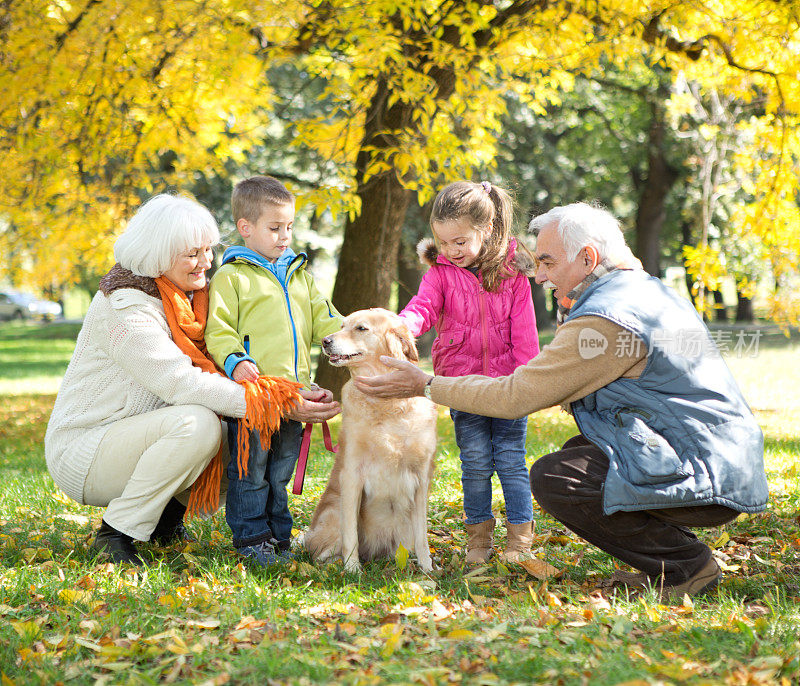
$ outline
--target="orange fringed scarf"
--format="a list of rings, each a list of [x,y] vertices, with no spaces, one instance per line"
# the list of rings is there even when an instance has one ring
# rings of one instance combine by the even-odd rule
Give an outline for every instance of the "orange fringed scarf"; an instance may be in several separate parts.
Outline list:
[[[298,391],[302,384],[281,378],[261,375],[256,382],[240,382],[245,389],[246,415],[242,420],[238,436],[238,455],[237,464],[240,475],[246,475],[250,432],[257,429],[263,448],[268,449],[271,435],[278,430],[282,417],[300,402]],[[204,372],[221,374],[207,350],[204,339],[204,334],[209,305],[208,288],[194,291],[192,300],[164,276],[154,279],[162,299],[167,321],[175,343],[183,353],[189,356],[193,364]],[[218,506],[223,461],[222,456],[223,448],[221,444],[218,452],[193,484],[186,512],[191,516],[204,512],[213,512]]]

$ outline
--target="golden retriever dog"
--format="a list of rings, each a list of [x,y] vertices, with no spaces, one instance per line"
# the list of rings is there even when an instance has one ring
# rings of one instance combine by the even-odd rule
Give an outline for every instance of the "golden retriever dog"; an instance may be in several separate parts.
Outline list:
[[[419,566],[425,571],[432,570],[427,531],[427,500],[433,472],[436,443],[436,406],[425,398],[387,399],[370,397],[360,392],[350,379],[342,390],[342,419],[337,456],[325,490],[301,544],[319,561],[340,557],[348,571],[360,571],[360,561],[394,556],[400,544],[415,553]],[[345,318],[341,330],[323,339],[321,348],[334,366],[348,366],[352,376],[372,376],[386,373],[391,370],[380,362],[381,355],[414,361],[419,361],[414,341],[402,319],[387,309],[358,310]]]

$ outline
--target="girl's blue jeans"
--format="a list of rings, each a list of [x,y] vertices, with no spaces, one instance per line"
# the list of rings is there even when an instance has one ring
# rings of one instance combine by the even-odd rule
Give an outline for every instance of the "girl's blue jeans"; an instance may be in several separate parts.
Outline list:
[[[237,548],[256,544],[273,538],[280,542],[290,541],[293,521],[288,505],[287,485],[292,476],[299,454],[303,427],[300,422],[289,420],[283,421],[278,431],[272,434],[270,448],[264,451],[257,432],[251,433],[247,475],[240,478],[237,465],[237,434],[240,422],[231,420],[228,424],[229,430],[229,446],[231,457],[227,470],[229,481],[226,504],[226,520],[233,533],[233,545]]]
[[[495,471],[498,475],[504,495],[508,523],[517,524],[532,521],[533,515],[531,490],[525,459],[527,417],[511,420],[487,417],[451,409],[450,413],[454,422],[456,442],[460,450],[463,496],[466,524],[473,525],[494,518],[491,507],[492,497],[491,477]]]

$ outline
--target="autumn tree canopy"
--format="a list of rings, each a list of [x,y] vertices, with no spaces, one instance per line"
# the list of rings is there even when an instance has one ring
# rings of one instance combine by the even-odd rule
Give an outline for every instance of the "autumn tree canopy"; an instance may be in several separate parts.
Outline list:
[[[600,77],[608,68],[633,74],[657,65],[669,76],[663,114],[705,140],[736,140],[729,177],[742,188],[730,210],[728,234],[756,240],[779,285],[794,277],[799,253],[797,191],[800,174],[797,117],[800,110],[798,2],[723,0],[711,2],[601,0],[591,3],[484,0],[173,0],[78,0],[9,0],[0,6],[0,123],[3,172],[0,176],[0,242],[6,259],[2,267],[13,279],[47,286],[72,281],[110,266],[110,240],[143,197],[169,186],[187,189],[197,171],[222,170],[229,160],[243,160],[250,147],[270,136],[271,112],[282,106],[268,77],[270,67],[287,63],[322,85],[317,111],[294,123],[296,135],[291,145],[310,149],[337,167],[336,181],[296,190],[301,203],[347,216],[334,301],[344,311],[387,303],[395,275],[400,231],[408,203],[427,200],[448,180],[491,176],[508,93],[541,116],[583,77]],[[742,103],[759,103],[732,124],[697,120],[697,103],[714,93]],[[698,274],[713,274],[720,248],[707,241],[688,257]],[[790,299],[775,298],[785,316],[792,316]],[[691,83],[695,94],[676,85]]]

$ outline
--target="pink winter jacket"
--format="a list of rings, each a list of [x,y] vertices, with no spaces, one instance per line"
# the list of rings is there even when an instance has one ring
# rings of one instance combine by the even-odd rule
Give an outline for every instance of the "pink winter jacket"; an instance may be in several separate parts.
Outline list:
[[[540,352],[529,280],[522,271],[531,271],[531,263],[525,264],[521,254],[515,259],[516,242],[512,239],[509,246],[508,261],[517,275],[502,280],[497,292],[486,292],[477,276],[467,269],[454,265],[439,253],[431,240],[422,241],[417,248],[422,261],[431,265],[422,280],[418,293],[400,313],[415,337],[435,326],[437,334],[432,350],[434,373],[443,376],[478,374],[495,377],[511,374],[515,368],[525,364]]]

